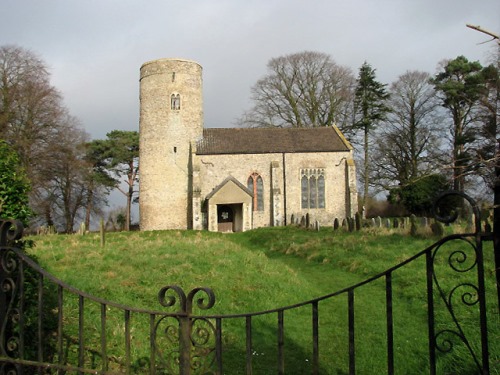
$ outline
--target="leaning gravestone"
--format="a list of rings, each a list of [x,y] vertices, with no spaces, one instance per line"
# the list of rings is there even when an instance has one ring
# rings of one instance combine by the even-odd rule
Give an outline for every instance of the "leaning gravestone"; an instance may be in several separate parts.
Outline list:
[[[371,227],[376,227],[376,222],[375,218],[371,218]]]
[[[382,225],[382,220],[380,216],[377,216],[375,219],[375,223],[377,228],[380,228]]]
[[[292,214],[290,220],[290,224],[293,225],[295,224],[295,218],[294,214]]]

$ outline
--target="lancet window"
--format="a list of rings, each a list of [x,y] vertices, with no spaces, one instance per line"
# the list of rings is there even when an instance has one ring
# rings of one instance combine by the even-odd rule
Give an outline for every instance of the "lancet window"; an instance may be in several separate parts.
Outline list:
[[[171,109],[174,110],[180,110],[180,94],[172,94],[171,97]]]
[[[253,211],[264,211],[264,195],[263,180],[261,176],[257,173],[253,173],[248,177],[247,184],[247,188],[253,192]]]

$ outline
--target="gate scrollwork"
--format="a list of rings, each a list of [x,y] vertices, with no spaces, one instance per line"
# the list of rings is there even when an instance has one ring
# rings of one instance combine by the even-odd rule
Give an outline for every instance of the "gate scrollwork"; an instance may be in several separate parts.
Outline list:
[[[164,315],[156,322],[154,334],[155,340],[155,349],[159,366],[169,373],[191,374],[191,372],[209,374],[215,360],[215,343],[216,329],[212,321],[206,318],[193,316],[192,312],[193,304],[203,311],[209,309],[215,305],[215,295],[210,288],[202,287],[195,288],[186,295],[181,287],[174,285],[170,285],[161,289],[158,295],[159,303],[164,307],[173,307],[178,305],[178,311],[173,314]],[[195,299],[199,294],[203,295]]]
[[[479,370],[488,363],[487,337],[484,286],[484,273],[482,248],[480,211],[475,201],[464,193],[451,191],[444,193],[437,198],[434,209],[436,220],[448,224],[456,221],[465,207],[459,202],[460,197],[470,204],[474,220],[474,232],[469,234],[462,234],[450,235],[435,247],[432,253],[432,275],[434,286],[440,298],[434,303],[444,303],[445,309],[453,325],[444,327],[437,323],[436,327],[443,327],[435,330],[433,338],[437,351],[444,354],[452,352],[456,345],[464,345]],[[482,340],[481,354],[469,341],[467,331],[460,322],[461,314],[473,314],[477,316]]]
[[[11,246],[22,237],[23,229],[22,223],[16,220],[2,220],[0,222],[0,286],[1,290],[0,311],[0,355],[6,357],[15,358],[19,357],[20,340],[18,326],[19,328],[20,312],[18,306],[18,293],[20,281],[19,261]],[[17,374],[17,370],[16,366],[12,365],[3,364],[1,369],[2,373]]]

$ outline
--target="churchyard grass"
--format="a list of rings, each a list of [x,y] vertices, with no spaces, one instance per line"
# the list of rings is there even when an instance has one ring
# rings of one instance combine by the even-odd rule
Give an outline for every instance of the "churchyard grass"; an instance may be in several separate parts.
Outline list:
[[[187,292],[195,287],[204,286],[212,288],[216,296],[216,305],[208,311],[195,311],[201,314],[232,314],[259,311],[290,305],[324,295],[360,282],[401,262],[435,242],[436,238],[422,236],[413,238],[403,230],[367,229],[351,233],[324,228],[317,232],[290,226],[278,228],[264,228],[242,233],[226,234],[192,231],[162,231],[107,233],[105,248],[100,247],[99,234],[75,235],[52,235],[31,237],[37,245],[28,252],[35,255],[43,267],[66,283],[95,296],[129,306],[164,311],[157,301],[157,293],[163,286],[177,284]],[[393,273],[395,353],[395,369],[398,374],[420,374],[428,371],[428,353],[425,282],[425,259],[421,259]],[[358,374],[386,373],[385,282],[381,279],[359,288],[355,295],[356,369]],[[320,361],[322,374],[345,374],[348,370],[347,296],[344,294],[320,303]],[[311,372],[312,360],[311,327],[311,307],[285,312],[285,373],[290,374],[306,374]],[[256,317],[253,321],[253,358],[254,374],[277,373],[276,315]],[[224,322],[224,373],[245,374],[245,320],[230,319]],[[488,296],[488,320],[491,338],[500,336],[500,325],[494,290],[492,251],[490,243],[485,247]],[[461,346],[455,346],[452,355],[438,355],[438,373],[470,374],[471,359]],[[134,326],[131,357],[138,373],[149,344],[146,337],[149,331],[147,315]],[[123,346],[123,316],[110,311],[107,335],[112,347]],[[85,323],[96,327],[95,336],[86,338],[86,346],[99,348],[100,313],[97,306],[86,311]],[[77,338],[77,299],[68,298],[65,307],[65,321],[70,334]],[[459,311],[472,340],[477,340],[476,319],[470,311]],[[499,357],[500,341],[492,339],[490,351],[494,357],[492,373],[500,373]],[[437,321],[441,328],[450,323],[444,310],[438,312]],[[443,266],[443,279],[455,279],[455,275]]]

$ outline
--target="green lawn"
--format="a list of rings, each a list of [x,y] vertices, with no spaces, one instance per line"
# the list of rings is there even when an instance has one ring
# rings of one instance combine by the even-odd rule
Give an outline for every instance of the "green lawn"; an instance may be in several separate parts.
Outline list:
[[[318,232],[291,227],[259,229],[243,233],[227,234],[191,231],[124,232],[107,234],[105,247],[101,249],[99,234],[34,236],[36,246],[30,250],[44,268],[66,283],[95,296],[122,304],[145,309],[166,310],[157,301],[157,293],[162,287],[173,284],[181,286],[186,293],[199,285],[212,288],[216,296],[215,306],[208,311],[194,311],[201,314],[239,314],[283,307],[322,296],[358,283],[402,262],[435,242],[434,238],[413,238],[402,232],[368,229],[353,233],[323,229]],[[426,288],[425,258],[421,258],[393,272],[395,369],[397,374],[420,374],[428,371],[427,357]],[[355,321],[356,369],[358,374],[386,373],[385,281],[380,279],[355,290]],[[319,336],[321,372],[325,374],[345,374],[348,370],[348,349],[347,294],[342,295],[319,302],[320,332]],[[287,375],[310,373],[312,355],[311,307],[307,306],[285,312],[285,367]],[[277,314],[253,318],[253,358],[254,374],[276,374]],[[223,322],[224,368],[227,374],[245,373],[245,320],[230,319]],[[485,247],[489,322],[493,373],[500,373],[500,326],[494,286],[491,243]],[[438,356],[439,373],[470,374],[470,357],[461,345],[455,345],[452,353]],[[147,319],[138,317],[134,319],[131,362],[139,364],[147,347],[142,338],[149,331]],[[460,283],[458,274],[447,267],[447,256],[454,250],[443,248],[434,263],[446,290]],[[477,305],[472,307],[455,309],[472,342],[477,341]],[[106,332],[117,351],[109,354],[121,356],[123,320],[110,309],[109,315],[110,327]],[[77,336],[77,299],[68,297],[65,303],[66,330],[70,336]],[[99,324],[99,308],[89,306],[85,320],[97,333]],[[436,314],[438,327],[448,329],[451,321],[441,303],[435,303],[440,309]],[[98,350],[99,337],[90,335],[86,342]]]

